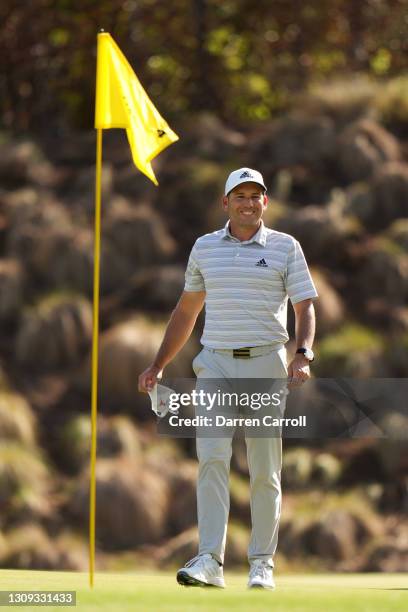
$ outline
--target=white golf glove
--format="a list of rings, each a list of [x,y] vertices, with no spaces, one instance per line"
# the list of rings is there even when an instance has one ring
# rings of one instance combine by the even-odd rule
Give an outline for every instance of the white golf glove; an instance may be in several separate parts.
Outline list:
[[[151,407],[153,412],[160,418],[162,418],[169,412],[173,414],[178,414],[178,407],[176,408],[170,407],[170,396],[173,394],[178,395],[174,390],[165,386],[160,384],[156,384],[151,391],[148,392],[151,400]]]

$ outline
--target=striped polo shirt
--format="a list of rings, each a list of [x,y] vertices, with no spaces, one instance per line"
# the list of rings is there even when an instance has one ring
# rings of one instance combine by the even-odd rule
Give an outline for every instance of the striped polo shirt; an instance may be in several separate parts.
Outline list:
[[[299,242],[290,235],[267,228],[261,220],[261,227],[250,240],[241,241],[230,234],[228,221],[224,228],[198,238],[191,251],[185,275],[185,292],[205,291],[205,323],[201,343],[208,348],[235,348],[286,343],[289,338],[287,331],[287,305],[289,297],[293,304],[318,295]]]

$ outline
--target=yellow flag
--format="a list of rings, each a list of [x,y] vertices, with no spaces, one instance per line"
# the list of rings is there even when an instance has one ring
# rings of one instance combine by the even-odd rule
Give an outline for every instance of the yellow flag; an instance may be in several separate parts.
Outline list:
[[[126,129],[134,163],[141,171],[157,185],[158,184],[151,165],[151,160],[169,145],[178,140],[178,136],[171,129],[159,113],[148,96],[127,60],[109,33],[99,33],[98,38],[95,118],[95,128],[99,129],[114,128],[122,128]]]

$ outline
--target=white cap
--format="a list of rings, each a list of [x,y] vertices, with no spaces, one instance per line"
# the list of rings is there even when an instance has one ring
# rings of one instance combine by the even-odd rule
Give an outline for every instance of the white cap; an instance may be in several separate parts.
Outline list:
[[[230,173],[226,182],[225,187],[225,196],[233,189],[240,184],[247,182],[254,182],[260,185],[266,190],[263,177],[261,173],[255,170],[248,168],[244,167],[234,171]]]

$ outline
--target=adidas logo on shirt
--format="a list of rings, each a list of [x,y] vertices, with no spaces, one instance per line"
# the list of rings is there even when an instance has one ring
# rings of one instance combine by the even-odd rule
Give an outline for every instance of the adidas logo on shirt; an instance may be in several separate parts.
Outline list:
[[[259,267],[268,267],[268,265],[263,257],[262,259],[258,261],[255,265]]]
[[[246,171],[242,173],[239,178],[241,179],[244,178],[254,178],[252,174],[250,172]]]

